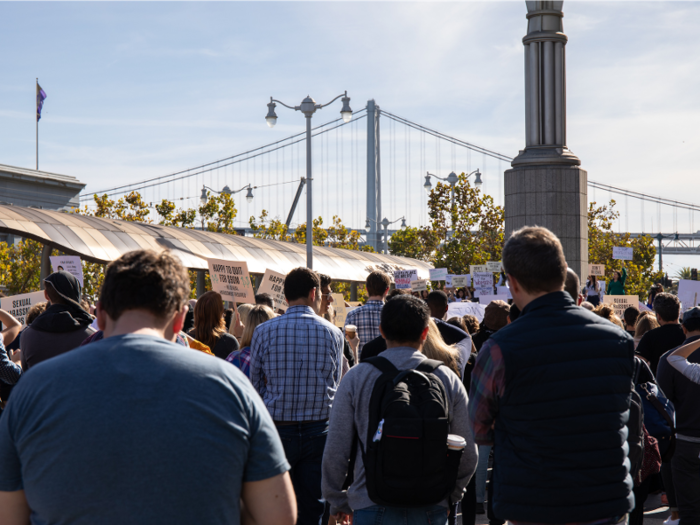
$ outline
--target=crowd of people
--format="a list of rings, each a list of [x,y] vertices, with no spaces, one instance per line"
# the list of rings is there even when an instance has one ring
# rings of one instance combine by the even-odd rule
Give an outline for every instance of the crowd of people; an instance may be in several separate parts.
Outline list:
[[[473,524],[477,515],[487,513],[490,523],[603,525],[643,523],[644,502],[650,493],[664,490],[672,513],[666,525],[700,525],[700,307],[682,313],[677,296],[654,289],[651,313],[628,307],[621,319],[600,299],[604,290],[592,275],[582,287],[578,276],[567,266],[559,239],[545,228],[527,227],[513,233],[503,248],[501,284],[507,282],[513,300],[489,302],[481,321],[471,315],[450,317],[449,303],[473,298],[470,289],[413,293],[392,288],[390,276],[375,270],[366,277],[367,300],[347,315],[344,330],[335,326],[331,277],[303,267],[290,271],[283,280],[287,311],[275,310],[271,296],[256,294],[255,303],[225,309],[221,294],[211,291],[191,301],[188,273],[170,252],[132,251],[108,265],[97,305],[86,303],[76,278],[61,270],[43,280],[46,303],[34,306],[23,324],[0,309],[0,524],[51,523],[189,523],[411,525],[454,524],[460,510],[462,524]],[[607,293],[625,293],[625,270],[608,283]]]

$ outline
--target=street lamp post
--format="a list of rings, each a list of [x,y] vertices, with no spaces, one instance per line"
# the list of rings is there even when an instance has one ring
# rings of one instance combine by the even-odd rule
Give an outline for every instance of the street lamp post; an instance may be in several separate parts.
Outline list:
[[[433,177],[439,180],[447,182],[451,188],[451,211],[454,211],[454,192],[456,184],[459,180],[459,177],[453,171],[445,178],[427,172],[425,178],[425,182],[423,186],[427,193],[431,193],[432,185],[429,177]],[[467,180],[471,175],[475,175],[474,185],[478,188],[482,186],[481,174],[478,167],[477,169],[465,176]],[[452,220],[452,227],[454,231],[454,217]]]
[[[247,189],[246,199],[249,204],[254,198],[252,190],[256,187],[253,187],[250,183],[243,187],[238,190],[232,191],[227,185],[220,191],[215,190],[205,185],[204,184],[201,191],[200,200],[202,207],[206,205],[208,201],[208,191],[218,194],[224,194],[233,195]],[[202,216],[202,230],[204,230],[204,219]]]
[[[290,106],[282,102],[271,97],[268,105],[268,112],[266,116],[266,121],[269,127],[274,127],[277,120],[277,116],[275,112],[276,102],[289,109],[302,112],[306,118],[306,168],[307,174],[306,178],[307,192],[307,223],[306,234],[307,256],[307,268],[313,269],[313,225],[312,202],[312,174],[311,143],[311,119],[316,110],[320,109],[329,105],[338,99],[342,97],[343,106],[340,113],[345,123],[349,122],[352,117],[352,111],[349,105],[350,98],[345,90],[344,94],[339,95],[326,104],[317,104],[309,95],[304,99],[299,106]]]
[[[404,216],[394,221],[390,221],[385,217],[382,221],[378,223],[372,219],[368,217],[366,221],[365,229],[368,234],[371,230],[370,221],[384,228],[384,233],[383,250],[385,254],[388,254],[388,226],[402,220],[401,228],[406,228],[406,220]]]

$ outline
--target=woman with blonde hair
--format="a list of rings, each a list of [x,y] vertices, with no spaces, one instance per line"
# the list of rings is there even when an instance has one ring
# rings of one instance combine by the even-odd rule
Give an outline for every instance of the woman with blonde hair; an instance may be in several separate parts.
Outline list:
[[[251,349],[250,346],[254,332],[256,327],[265,322],[277,316],[272,309],[265,305],[252,306],[248,311],[244,328],[240,343],[241,349],[230,353],[225,359],[236,366],[250,379],[250,353]]]
[[[635,324],[634,346],[636,351],[636,349],[641,339],[647,332],[660,326],[656,317],[652,312],[645,311],[640,313]]]
[[[210,291],[202,295],[198,300],[195,306],[194,313],[194,328],[187,334],[210,348],[214,355],[220,358],[225,359],[231,352],[239,349],[239,344],[235,337],[227,333],[224,318],[224,310],[222,297],[218,292]]]
[[[422,353],[429,359],[433,359],[441,362],[455,373],[460,378],[463,367],[463,363],[460,362],[460,353],[455,344],[451,346],[445,343],[434,320],[430,317],[427,337],[422,348]]]
[[[609,321],[624,330],[624,326],[620,318],[614,313],[614,309],[608,304],[601,304],[594,308],[593,313]]]

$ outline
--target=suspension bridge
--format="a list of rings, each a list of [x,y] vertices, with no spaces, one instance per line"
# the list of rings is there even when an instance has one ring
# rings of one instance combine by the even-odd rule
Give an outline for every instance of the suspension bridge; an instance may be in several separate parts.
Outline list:
[[[375,226],[385,217],[391,222],[403,219],[409,226],[421,226],[429,224],[427,198],[422,184],[427,171],[445,178],[451,171],[469,173],[478,168],[482,176],[482,191],[493,198],[496,204],[503,205],[504,170],[510,165],[511,157],[425,126],[381,108],[372,100],[347,123],[340,118],[312,127],[312,154],[314,189],[314,217],[320,216],[327,226],[336,215],[346,224],[365,235],[366,241],[377,249],[383,248],[382,231]],[[293,228],[306,221],[305,199],[299,199],[306,174],[305,132],[300,132],[262,146],[194,167],[140,181],[82,194],[80,204],[90,206],[95,194],[116,198],[137,190],[151,206],[166,198],[182,208],[198,208],[203,193],[208,191],[236,193],[247,198],[236,198],[238,213],[235,227],[250,232],[249,217],[259,217],[265,209],[269,218],[279,219]],[[695,230],[694,213],[700,210],[699,205],[668,199],[594,181],[588,180],[589,202],[604,204],[615,198],[620,214],[615,226],[617,231],[655,237],[664,254],[700,255],[700,233]],[[370,231],[365,234],[365,223],[370,223]]]

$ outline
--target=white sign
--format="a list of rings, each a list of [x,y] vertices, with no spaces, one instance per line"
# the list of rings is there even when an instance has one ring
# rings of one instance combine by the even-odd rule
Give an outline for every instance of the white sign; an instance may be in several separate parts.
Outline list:
[[[452,282],[453,277],[456,277],[452,274],[448,274],[445,279],[445,288],[451,288],[454,286]]]
[[[448,274],[446,268],[439,268],[435,269],[429,269],[429,279],[432,281],[439,281],[446,280]]]
[[[258,294],[267,293],[272,297],[275,311],[279,310],[286,311],[288,307],[287,301],[285,299],[283,286],[285,278],[283,274],[267,269],[264,275],[261,283],[257,291]]]
[[[489,288],[493,289],[494,283],[494,278],[492,273],[488,272],[480,272],[478,273],[472,274],[473,284],[474,282],[474,288]]]
[[[686,311],[696,306],[700,305],[700,281],[686,280],[679,280],[678,285],[678,297],[682,304],[683,311]]]
[[[603,303],[608,304],[612,306],[616,315],[621,319],[624,319],[624,312],[628,307],[633,306],[638,308],[639,298],[637,295],[632,296],[607,295],[603,297]]]
[[[428,280],[422,279],[418,280],[415,280],[411,281],[410,286],[412,291],[414,292],[427,291],[428,289]]]
[[[508,286],[497,286],[497,295],[505,295],[508,299],[512,299],[512,295]]]
[[[474,296],[475,298],[479,298],[482,296],[488,296],[493,295],[494,291],[494,287],[490,287],[488,288],[475,288],[474,292]]]
[[[81,260],[79,256],[50,256],[53,272],[64,270],[74,276],[79,282],[82,290],[83,284],[83,270]]]
[[[246,262],[237,262],[215,259],[208,259],[208,264],[212,286],[213,290],[221,294],[223,299],[229,301],[233,301],[237,303],[246,303],[255,304],[254,293]]]
[[[472,276],[476,273],[485,273],[489,271],[487,265],[470,265],[470,272]]]
[[[466,287],[470,285],[470,275],[457,275],[459,276],[454,276],[452,280],[453,286],[456,288]]]
[[[485,305],[473,302],[453,302],[448,305],[447,319],[454,317],[461,317],[465,315],[474,315],[480,323],[483,321],[485,310]]]
[[[43,291],[29,293],[0,298],[0,307],[14,317],[23,324],[26,324],[26,316],[31,307],[39,303],[46,302],[46,299]]]
[[[590,264],[589,267],[589,276],[592,276],[601,277],[605,276],[605,265],[595,264]]]
[[[621,247],[613,247],[613,259],[618,260],[633,260],[633,248]]]
[[[346,319],[348,311],[345,306],[345,302],[343,294],[337,293],[332,294],[333,299],[333,303],[332,305],[335,311],[335,317],[334,324],[342,329],[345,325]]]
[[[499,300],[503,301],[507,303],[508,297],[505,295],[480,295],[479,300],[480,304],[487,305],[492,302],[498,300]]]
[[[496,273],[500,272],[502,268],[502,264],[500,260],[496,262],[488,262],[486,263],[487,271],[491,272]]]
[[[411,289],[411,281],[418,279],[417,269],[410,269],[408,270],[398,270],[394,271],[394,275],[395,287],[398,289]]]

